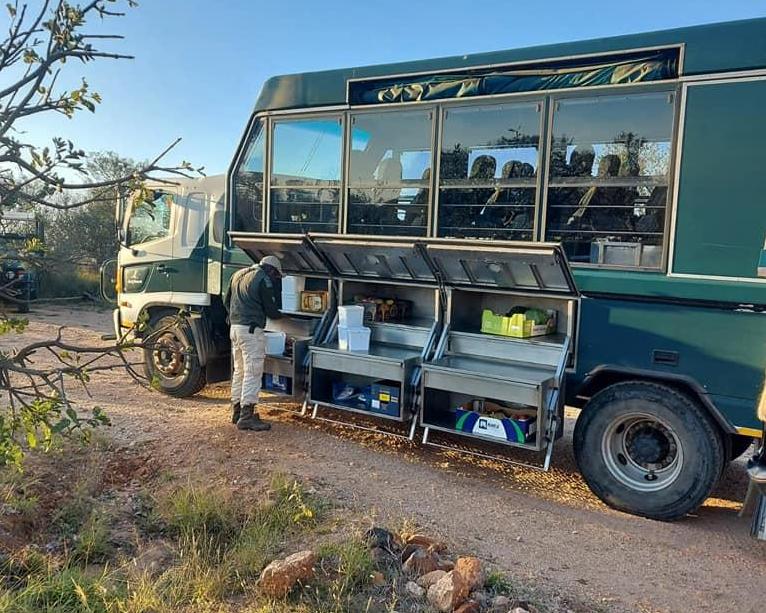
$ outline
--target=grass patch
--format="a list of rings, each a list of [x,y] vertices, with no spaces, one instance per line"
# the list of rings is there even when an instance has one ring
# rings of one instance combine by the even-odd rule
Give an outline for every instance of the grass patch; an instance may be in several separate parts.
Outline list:
[[[93,511],[82,526],[76,538],[72,554],[73,560],[85,564],[106,562],[113,550],[109,537],[109,531],[107,523],[107,517],[102,513]]]

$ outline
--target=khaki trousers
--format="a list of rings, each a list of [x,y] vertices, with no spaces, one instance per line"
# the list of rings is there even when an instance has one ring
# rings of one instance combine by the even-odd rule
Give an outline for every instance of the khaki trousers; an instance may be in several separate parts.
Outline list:
[[[247,325],[230,325],[230,332],[233,360],[233,374],[231,384],[231,397],[233,404],[238,402],[243,406],[257,404],[262,381],[265,353],[265,335],[263,329],[255,328],[251,334]]]

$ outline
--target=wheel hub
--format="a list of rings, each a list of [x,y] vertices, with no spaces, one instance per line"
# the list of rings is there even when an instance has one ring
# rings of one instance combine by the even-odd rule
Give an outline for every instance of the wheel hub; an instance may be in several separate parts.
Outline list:
[[[655,491],[665,488],[674,482],[680,473],[683,463],[683,450],[673,429],[652,415],[639,413],[620,415],[605,431],[602,440],[602,455],[608,470],[618,481],[634,490],[646,492]]]
[[[175,336],[167,333],[158,339],[153,350],[152,355],[155,368],[163,375],[167,377],[174,377],[180,374],[183,370],[184,363],[183,350],[183,346]]]
[[[643,423],[631,428],[625,437],[626,441],[626,450],[631,459],[639,465],[649,469],[656,469],[655,465],[666,466],[668,461],[672,461],[673,449],[673,443],[660,424]]]

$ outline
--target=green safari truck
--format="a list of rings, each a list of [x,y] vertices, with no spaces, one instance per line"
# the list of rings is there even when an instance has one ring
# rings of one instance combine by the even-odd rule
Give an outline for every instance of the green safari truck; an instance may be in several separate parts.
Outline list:
[[[513,278],[510,269],[542,256],[566,286],[566,309],[558,314],[567,342],[561,376],[553,385],[567,405],[581,409],[573,436],[577,463],[592,492],[613,508],[661,520],[677,519],[701,506],[722,476],[726,464],[746,452],[762,431],[755,409],[766,363],[766,281],[758,275],[766,228],[763,200],[766,87],[766,18],[529,48],[273,77],[264,84],[227,175],[214,187],[185,185],[174,190],[158,187],[152,212],[156,232],[137,232],[141,206],[133,204],[121,218],[122,247],[119,258],[116,327],[122,333],[144,315],[156,326],[181,306],[194,313],[190,323],[147,356],[148,367],[168,394],[187,395],[227,375],[229,349],[221,299],[232,272],[268,252],[281,256],[289,273],[323,278],[331,295],[336,285],[373,279],[358,262],[373,262],[385,248],[398,249],[397,271],[374,273],[388,286],[436,288],[435,336],[443,335],[450,296],[469,289],[517,295],[555,305],[554,288],[528,264],[529,284]],[[550,444],[537,446],[549,452],[561,429],[553,408],[541,434]],[[418,394],[412,394],[412,428],[423,424]],[[341,242],[360,257],[330,253]],[[426,346],[420,360],[426,365],[434,354]]]

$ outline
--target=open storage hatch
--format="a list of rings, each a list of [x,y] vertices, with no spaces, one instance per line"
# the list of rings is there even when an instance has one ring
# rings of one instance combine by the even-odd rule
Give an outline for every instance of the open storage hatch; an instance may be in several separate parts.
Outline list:
[[[488,442],[546,452],[543,468],[548,469],[553,443],[563,423],[563,379],[576,324],[577,290],[561,247],[554,244],[485,243],[468,245],[450,241],[433,241],[425,246],[427,256],[446,287],[447,302],[441,336],[433,356],[422,366],[420,422],[424,429],[423,443],[428,443],[431,430]],[[503,325],[526,321],[527,313],[533,312],[542,319],[535,332],[540,335],[519,337],[504,336]],[[521,325],[519,334],[531,333],[533,321],[527,329]],[[514,313],[523,319],[511,318]]]
[[[370,329],[369,351],[363,352],[341,351],[335,327],[327,342],[314,345],[310,350],[310,379],[308,402],[314,405],[314,417],[321,406],[399,422],[411,422],[410,439],[414,436],[421,364],[432,351],[437,339],[440,316],[438,291],[436,278],[425,257],[422,247],[411,240],[374,240],[337,237],[312,237],[312,242],[338,276],[337,304],[367,304],[365,326]],[[397,304],[396,316],[381,316],[376,304]]]
[[[281,258],[285,273],[327,279],[333,291],[332,306],[307,343],[307,403],[313,405],[315,417],[320,406],[403,423],[411,421],[410,438],[414,436],[416,422],[424,428],[423,442],[428,443],[432,431],[444,432],[478,444],[491,443],[546,452],[544,468],[548,467],[554,441],[563,425],[563,380],[576,330],[578,293],[565,256],[558,244],[416,239],[307,235],[303,237],[252,234],[233,237],[256,261],[269,253]],[[334,306],[371,300],[400,301],[411,306],[400,319],[364,322],[371,332],[368,352],[341,351],[337,338],[338,318]],[[517,338],[485,324],[486,312],[492,321],[507,322],[517,313],[541,313],[547,327]]]

